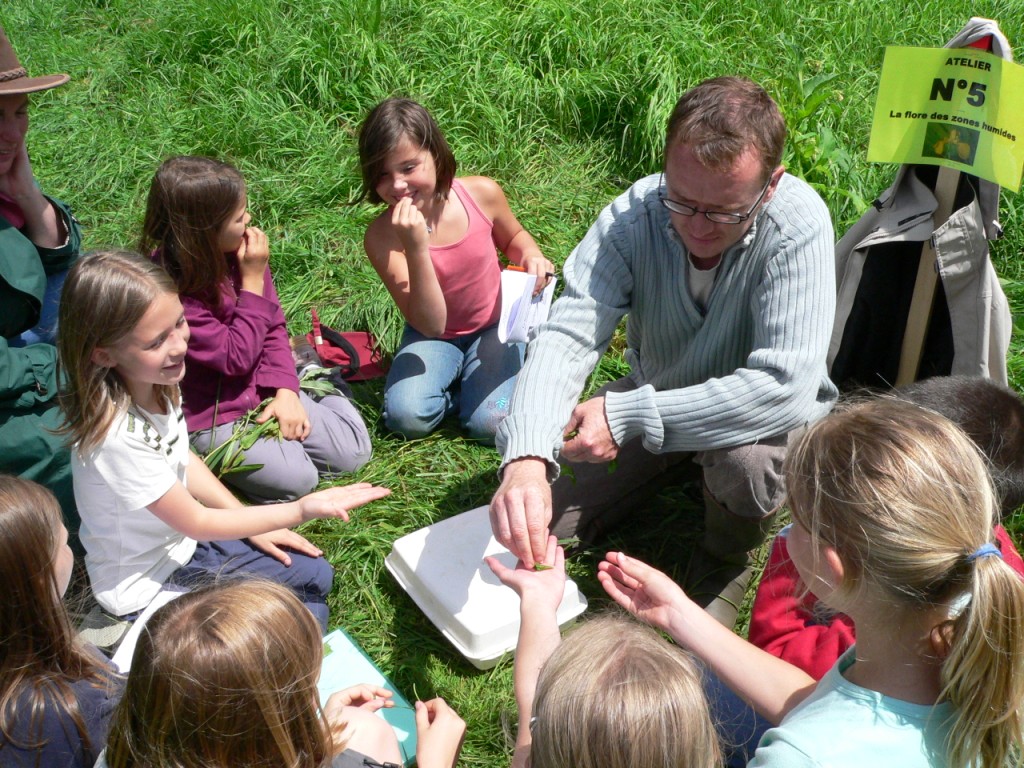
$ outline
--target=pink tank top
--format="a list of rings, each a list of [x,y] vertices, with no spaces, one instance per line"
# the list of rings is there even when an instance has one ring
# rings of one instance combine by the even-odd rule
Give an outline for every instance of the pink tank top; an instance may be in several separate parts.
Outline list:
[[[446,303],[447,323],[442,338],[449,338],[475,333],[497,322],[500,312],[500,266],[496,247],[492,238],[493,223],[479,208],[458,180],[453,180],[452,190],[458,197],[467,213],[469,221],[467,232],[459,242],[448,245],[429,247],[430,257]]]

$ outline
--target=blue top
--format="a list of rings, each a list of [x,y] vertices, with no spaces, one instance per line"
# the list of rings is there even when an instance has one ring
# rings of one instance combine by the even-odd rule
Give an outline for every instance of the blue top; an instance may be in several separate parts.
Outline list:
[[[940,768],[948,765],[946,740],[955,710],[949,702],[932,705],[915,704],[889,697],[849,682],[842,674],[855,663],[855,646],[844,653],[823,678],[810,696],[787,715],[779,726],[766,731],[748,768],[824,766],[831,768]]]
[[[42,748],[32,749],[8,742],[0,734],[0,764],[5,768],[92,768],[98,755],[105,745],[111,716],[123,690],[123,680],[115,675],[111,667],[110,685],[97,685],[91,679],[69,683],[77,702],[83,723],[90,742],[88,746],[84,743],[74,722],[64,709],[53,705],[54,697],[52,692],[45,697],[46,704],[40,717],[33,726],[30,712],[26,711],[28,697],[24,692],[17,700],[18,714],[11,729],[14,734],[24,735],[25,743],[42,743]]]

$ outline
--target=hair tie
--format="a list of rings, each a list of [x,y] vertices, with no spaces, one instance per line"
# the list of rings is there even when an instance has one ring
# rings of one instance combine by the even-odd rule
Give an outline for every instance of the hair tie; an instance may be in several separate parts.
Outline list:
[[[983,557],[995,556],[1002,559],[1003,555],[1000,549],[995,544],[989,543],[985,543],[967,556],[967,562],[973,562]]]

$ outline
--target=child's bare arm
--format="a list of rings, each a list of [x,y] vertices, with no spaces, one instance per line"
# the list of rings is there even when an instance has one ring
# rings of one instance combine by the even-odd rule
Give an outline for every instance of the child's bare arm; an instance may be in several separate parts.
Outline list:
[[[512,212],[502,189],[496,182],[486,177],[466,177],[462,182],[477,203],[493,222],[493,237],[495,244],[510,261],[538,277],[535,292],[542,291],[548,280],[548,276],[554,274],[555,267],[544,255],[532,236],[522,225]]]
[[[666,632],[680,645],[702,659],[725,684],[747,701],[764,717],[777,725],[786,713],[813,691],[816,681],[800,669],[756,647],[720,624],[698,605],[688,598],[681,588],[666,575],[640,561],[612,551],[599,566],[598,578],[604,588],[617,603],[642,620]]]
[[[390,490],[364,483],[326,489],[292,502],[261,506],[243,507],[198,458],[192,458],[186,470],[189,488],[178,481],[162,496],[147,507],[150,511],[172,528],[194,539],[208,541],[246,538],[293,526],[314,518],[339,517],[347,521],[348,511],[389,494]]]
[[[190,453],[186,474],[188,482],[188,493],[195,499],[199,499],[206,507],[214,509],[238,509],[243,506],[233,494],[209,469],[198,455]],[[280,528],[263,533],[253,534],[246,537],[255,548],[280,561],[286,566],[292,565],[288,549],[312,557],[319,557],[323,552],[299,534],[286,528]]]
[[[204,506],[215,509],[229,509],[240,508],[244,506],[207,466],[200,456],[190,450],[188,463],[186,469],[186,476],[189,493]]]
[[[519,717],[519,724],[513,766],[525,766],[532,741],[530,726],[537,683],[542,668],[561,641],[556,614],[563,595],[565,582],[564,553],[554,536],[549,537],[547,552],[542,563],[550,567],[539,571],[526,567],[521,560],[513,571],[494,558],[487,558],[487,563],[502,582],[515,590],[520,597],[521,622],[514,667],[514,685]]]
[[[371,223],[364,237],[364,247],[371,263],[385,285],[406,321],[414,328],[427,337],[436,338],[443,334],[447,321],[447,308],[429,253],[429,235],[422,214],[406,199]]]

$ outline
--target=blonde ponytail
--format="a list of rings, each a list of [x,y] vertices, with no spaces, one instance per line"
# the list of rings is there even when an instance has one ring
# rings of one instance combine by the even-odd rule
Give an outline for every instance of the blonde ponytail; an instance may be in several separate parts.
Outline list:
[[[990,549],[980,556],[967,558],[973,571],[967,605],[954,621],[950,651],[942,666],[943,695],[958,709],[949,736],[950,766],[989,766],[1022,765],[1021,740],[1024,733],[1024,598],[1024,582],[1016,572]]]

